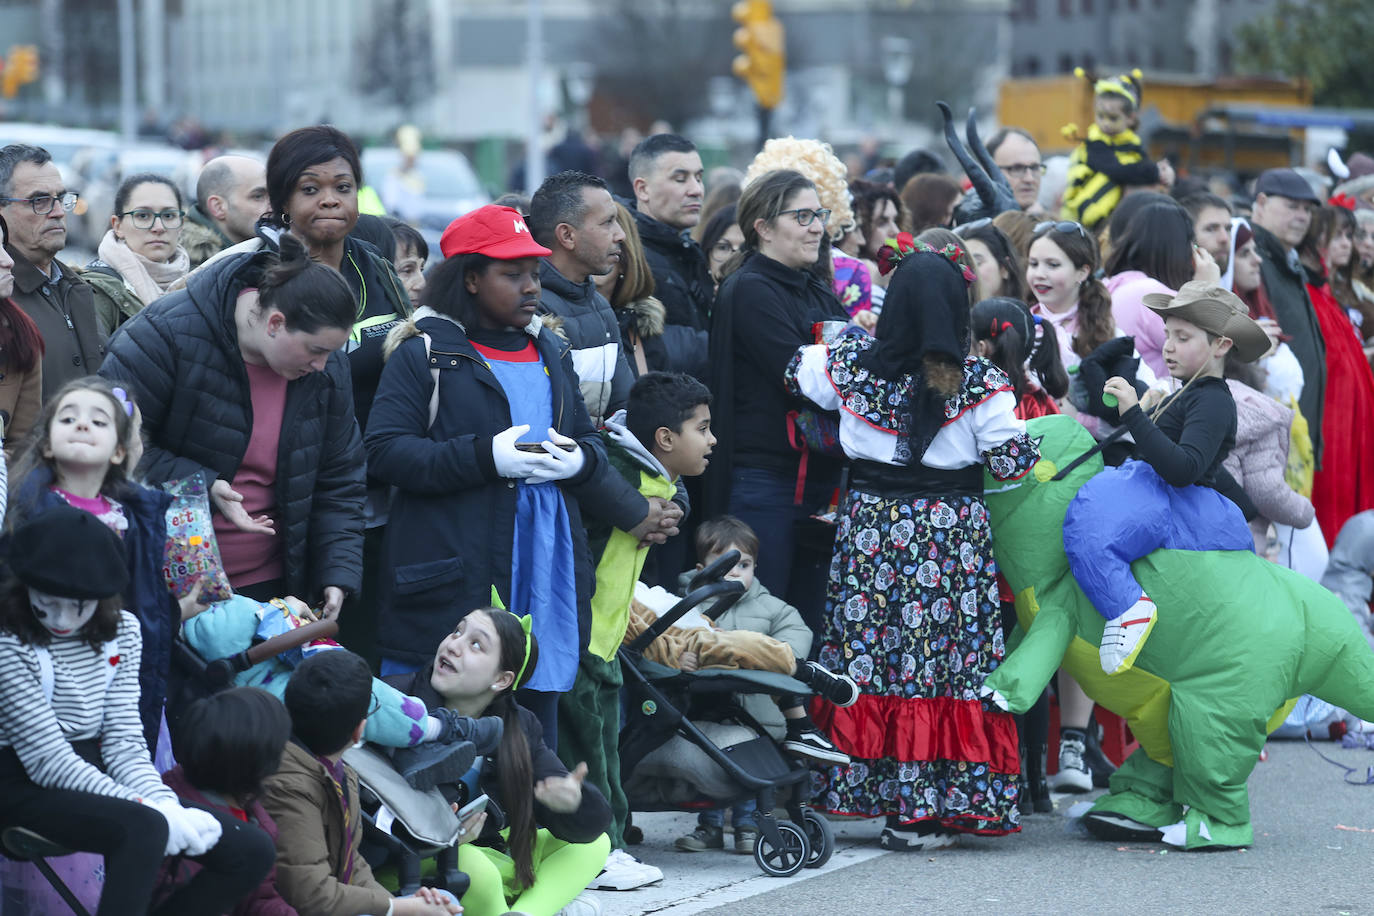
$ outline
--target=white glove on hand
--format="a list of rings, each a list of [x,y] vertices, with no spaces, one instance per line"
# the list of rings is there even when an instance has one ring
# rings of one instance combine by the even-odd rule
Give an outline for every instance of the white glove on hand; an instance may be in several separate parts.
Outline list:
[[[200,855],[212,848],[221,836],[220,822],[207,812],[198,809],[186,808],[176,798],[152,802],[151,806],[164,816],[168,824],[168,837],[165,855]]]
[[[548,431],[549,439],[542,443],[545,450],[553,460],[556,466],[548,471],[540,470],[528,477],[525,482],[534,484],[568,479],[577,475],[582,469],[585,463],[585,454],[576,441],[561,435],[551,427]],[[572,451],[566,451],[562,446],[572,446]]]
[[[529,478],[536,474],[547,473],[556,469],[557,465],[552,456],[545,453],[520,451],[516,446],[517,439],[529,430],[528,424],[511,427],[492,438],[492,454],[497,473],[502,477],[520,479]]]

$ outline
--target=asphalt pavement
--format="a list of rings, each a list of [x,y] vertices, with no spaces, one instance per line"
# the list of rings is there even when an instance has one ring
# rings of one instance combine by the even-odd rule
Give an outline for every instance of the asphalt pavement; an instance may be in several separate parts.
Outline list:
[[[1094,796],[1056,796],[1056,812],[1025,817],[1020,834],[998,838],[965,837],[957,847],[926,853],[888,853],[877,846],[880,821],[834,821],[838,849],[828,865],[783,880],[763,876],[751,858],[728,851],[684,854],[673,849],[673,840],[693,827],[695,815],[664,813],[635,815],[647,838],[630,852],[664,870],[662,884],[630,892],[596,892],[607,916],[714,914],[753,916],[808,914],[1142,914],[1374,914],[1374,785],[1346,785],[1342,772],[1301,742],[1269,742],[1268,759],[1257,766],[1250,780],[1255,846],[1243,851],[1186,853],[1160,844],[1103,842],[1090,837],[1074,817]],[[1313,746],[1357,771],[1351,778],[1374,778],[1374,750],[1345,750],[1326,741]]]

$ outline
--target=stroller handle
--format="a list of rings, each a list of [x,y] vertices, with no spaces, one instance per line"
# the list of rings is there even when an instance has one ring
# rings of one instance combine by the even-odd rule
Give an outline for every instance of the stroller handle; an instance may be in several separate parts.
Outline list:
[[[331,638],[338,633],[337,619],[326,618],[275,636],[252,646],[248,649],[227,657],[210,662],[205,669],[207,679],[214,689],[228,686],[236,675],[263,661],[304,645],[315,640]]]
[[[722,611],[736,601],[745,591],[744,585],[736,580],[723,580],[724,574],[733,568],[739,557],[739,551],[730,550],[692,579],[690,592],[628,645],[629,650],[640,653],[659,636],[690,611],[706,602],[719,597],[724,599],[716,605]]]
[[[689,594],[706,584],[721,581],[724,577],[739,561],[741,554],[736,548],[727,551],[710,564],[698,572],[689,582],[687,590]]]

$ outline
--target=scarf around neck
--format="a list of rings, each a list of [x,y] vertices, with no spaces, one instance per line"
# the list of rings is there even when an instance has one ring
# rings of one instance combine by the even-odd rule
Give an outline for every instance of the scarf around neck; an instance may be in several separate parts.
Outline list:
[[[98,247],[98,257],[117,271],[125,282],[146,306],[166,293],[171,285],[188,274],[190,269],[189,256],[185,249],[178,245],[172,258],[166,263],[155,262],[134,251],[123,241],[115,237],[113,230],[107,230]]]

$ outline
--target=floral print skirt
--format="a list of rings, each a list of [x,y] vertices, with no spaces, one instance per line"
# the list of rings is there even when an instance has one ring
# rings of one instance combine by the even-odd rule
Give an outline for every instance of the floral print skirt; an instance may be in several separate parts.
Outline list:
[[[994,835],[1018,831],[1019,747],[1014,718],[979,701],[978,690],[1005,654],[988,513],[981,497],[960,496],[890,499],[850,489],[840,520],[828,586],[825,627],[818,661],[828,669],[847,672],[860,686],[861,698],[845,710],[816,700],[812,717],[852,759],[852,764],[819,769],[813,780],[815,806],[828,812],[872,817],[887,816],[904,825],[938,825],[958,831]]]

